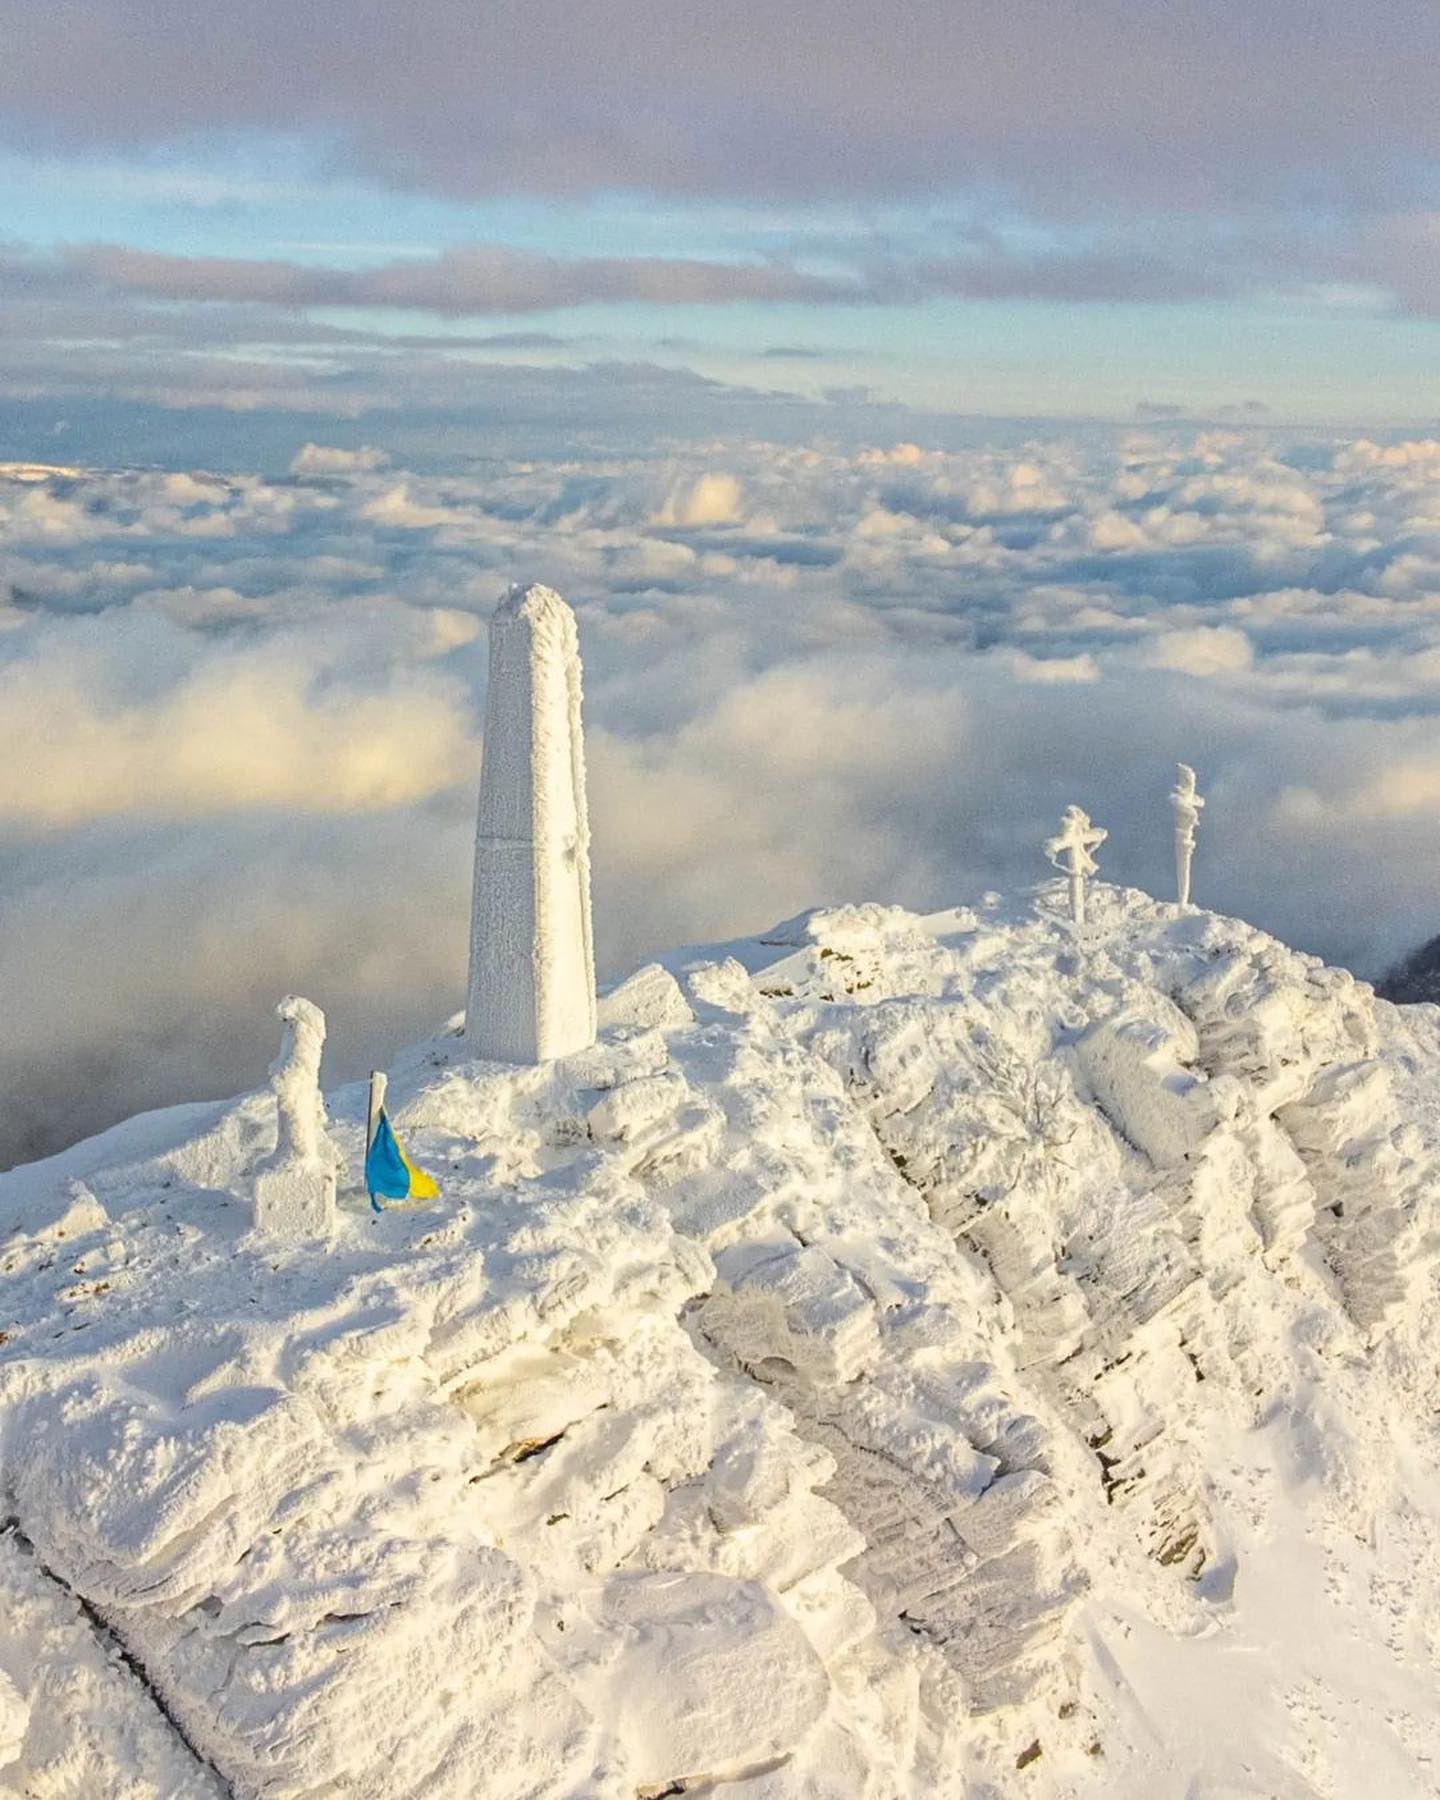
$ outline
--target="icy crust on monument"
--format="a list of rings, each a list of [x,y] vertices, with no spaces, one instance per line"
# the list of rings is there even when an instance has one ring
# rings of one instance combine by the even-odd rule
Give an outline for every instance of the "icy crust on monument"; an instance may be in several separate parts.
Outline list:
[[[277,1094],[148,1115],[0,1183],[0,1793],[610,1797],[701,1791],[743,1800],[868,1796],[1161,1796],[1226,1791],[1341,1800],[1368,1771],[1388,1795],[1427,1794],[1440,1745],[1431,1666],[1440,1635],[1434,1269],[1440,1010],[1378,1004],[1367,988],[1239,923],[1095,884],[1077,932],[1060,883],[1029,897],[922,917],[877,905],[812,912],[749,941],[648,966],[602,1001],[599,1041],[542,1066],[499,1067],[452,1034],[419,1046],[393,1070],[392,1116],[443,1197],[372,1220],[361,1195],[341,1191],[331,1243],[276,1242],[251,1228],[254,1176],[277,1151]],[[359,1086],[326,1095],[335,1150],[359,1167],[365,1098]]]
[[[492,619],[473,894],[467,1032],[474,1055],[530,1064],[570,1053],[592,1042],[596,1027],[590,891],[589,834],[581,712],[581,673],[576,622],[570,607],[548,587],[512,587]]]

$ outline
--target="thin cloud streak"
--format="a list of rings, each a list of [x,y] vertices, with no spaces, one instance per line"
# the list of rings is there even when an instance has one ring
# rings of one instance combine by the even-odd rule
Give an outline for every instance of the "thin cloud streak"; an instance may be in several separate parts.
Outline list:
[[[1326,285],[1375,289],[1377,306],[1425,317],[1440,313],[1440,212],[1380,219],[1346,236],[1258,230],[1220,235],[1147,227],[1098,245],[1021,252],[995,234],[979,234],[967,254],[935,256],[876,246],[862,237],[831,247],[825,268],[807,267],[779,254],[751,261],[652,256],[557,256],[490,242],[356,268],[319,262],[167,253],[115,242],[72,245],[49,251],[21,245],[0,246],[0,290],[22,306],[79,304],[128,299],[200,307],[262,308],[297,313],[339,309],[420,312],[447,319],[532,314],[590,305],[671,307],[753,305],[816,308],[917,305],[937,299],[1055,304],[1174,304],[1292,294],[1310,297]],[[519,331],[447,340],[480,348],[546,348],[563,340]],[[805,358],[813,348],[797,341],[761,351],[770,359]]]
[[[1192,265],[1148,247],[1021,256],[998,245],[965,257],[867,257],[860,245],[851,266],[816,272],[783,258],[746,262],[657,257],[557,257],[485,243],[362,269],[273,259],[178,255],[118,244],[89,244],[45,253],[19,247],[0,252],[0,286],[31,304],[108,296],[195,306],[265,307],[292,312],[332,309],[419,311],[446,318],[528,314],[590,305],[682,307],[750,304],[815,307],[910,306],[936,299],[1040,301],[1054,303],[1169,303],[1233,297],[1262,284],[1263,276],[1235,252],[1228,263],[1197,254]],[[555,342],[528,334],[491,334],[469,340],[478,347],[536,347]],[[801,344],[764,351],[771,357],[803,357],[812,352]],[[1334,273],[1336,264],[1329,258],[1306,271]]]
[[[559,258],[493,245],[477,245],[424,259],[404,260],[358,270],[274,260],[177,256],[121,246],[97,245],[74,249],[59,258],[62,266],[120,293],[167,301],[272,305],[284,308],[395,308],[458,317],[482,314],[519,314],[592,304],[711,305],[749,302],[835,304],[866,297],[864,287],[852,280],[804,273],[786,262],[747,264],[668,258]]]

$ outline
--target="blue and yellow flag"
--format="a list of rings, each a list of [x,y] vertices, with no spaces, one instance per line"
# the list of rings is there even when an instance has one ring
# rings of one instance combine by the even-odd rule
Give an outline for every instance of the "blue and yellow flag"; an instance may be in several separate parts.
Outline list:
[[[373,1208],[378,1214],[382,1209],[382,1200],[430,1199],[438,1196],[439,1190],[435,1179],[410,1161],[393,1130],[382,1106],[379,1112],[375,1130],[365,1159],[365,1180]]]

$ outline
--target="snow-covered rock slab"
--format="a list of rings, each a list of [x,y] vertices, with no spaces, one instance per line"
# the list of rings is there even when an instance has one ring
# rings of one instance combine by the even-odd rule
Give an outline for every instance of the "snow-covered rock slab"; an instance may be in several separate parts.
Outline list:
[[[1090,1026],[1076,1041],[1075,1054],[1095,1099],[1119,1130],[1159,1167],[1177,1163],[1194,1153],[1219,1123],[1220,1109],[1212,1084],[1192,1068],[1198,1056],[1198,1037],[1192,1024],[1174,1007],[1156,995],[1144,1009],[1119,1012]]]
[[[635,972],[598,1000],[597,1021],[601,1029],[621,1027],[675,1029],[693,1023],[694,1016],[675,977],[660,964],[648,964]]]
[[[566,1628],[558,1656],[596,1714],[616,1719],[633,1776],[642,1789],[723,1781],[784,1757],[825,1717],[829,1686],[823,1662],[801,1628],[763,1584],[719,1575],[619,1571],[591,1591],[580,1590],[552,1623]],[[643,1708],[631,1704],[638,1692],[649,1696]]]

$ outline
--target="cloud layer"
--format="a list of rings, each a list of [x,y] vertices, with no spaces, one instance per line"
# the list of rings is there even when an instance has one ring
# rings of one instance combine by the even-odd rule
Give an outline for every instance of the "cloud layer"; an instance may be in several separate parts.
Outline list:
[[[1168,892],[1172,764],[1193,761],[1208,794],[1195,894],[1369,974],[1440,926],[1440,445],[1203,432],[1169,426],[1038,438],[1012,449],[738,441],[544,459],[464,455],[416,469],[396,445],[290,441],[288,476],[153,470],[6,471],[0,481],[0,757],[14,775],[0,798],[0,985],[5,993],[3,1156],[33,1154],[142,1104],[259,1082],[271,1049],[270,1005],[285,990],[307,991],[331,1013],[333,1073],[356,1073],[453,1010],[460,997],[487,615],[508,580],[543,576],[576,602],[586,660],[601,962],[614,975],[661,945],[753,929],[811,902],[876,896],[926,906],[1044,877],[1040,843],[1071,799],[1107,825],[1106,875]]]
[[[1091,206],[1097,182],[1109,194],[1187,207],[1287,193],[1327,206],[1410,197],[1440,156],[1432,77],[1440,31],[1430,0],[1382,0],[1364,9],[1335,0],[1196,0],[1182,8],[1127,1],[916,1],[888,11],[857,0],[735,0],[721,8],[691,0],[606,0],[581,8],[550,0],[476,7],[461,0],[386,0],[359,13],[344,0],[252,0],[245,7],[196,9],[177,0],[69,0],[62,25],[23,0],[4,0],[0,116],[13,142],[146,145],[221,133],[308,134],[342,159],[395,182],[451,193],[638,190],[714,195],[932,192],[955,182],[997,182],[1046,207]]]

